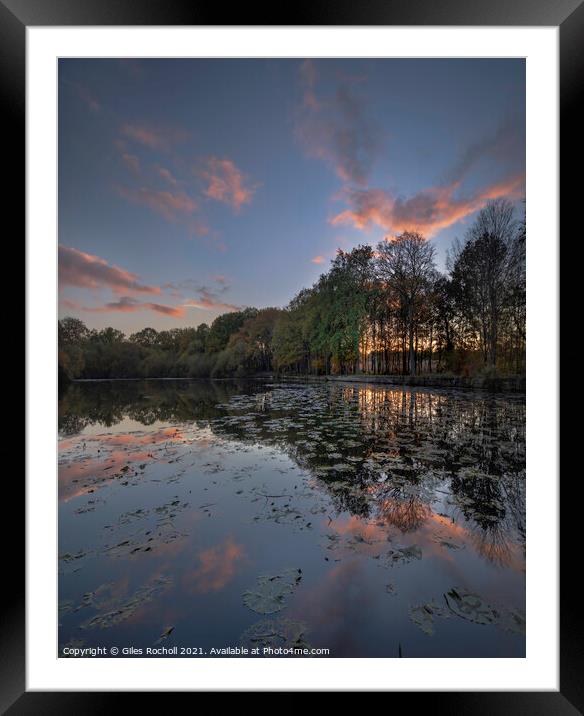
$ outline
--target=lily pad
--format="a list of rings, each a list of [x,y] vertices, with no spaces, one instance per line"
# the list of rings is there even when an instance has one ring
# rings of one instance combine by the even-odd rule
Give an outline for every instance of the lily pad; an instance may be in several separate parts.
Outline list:
[[[422,549],[415,544],[408,546],[396,546],[383,556],[382,563],[391,566],[396,566],[410,563],[414,560],[422,560]]]
[[[240,637],[240,644],[251,649],[256,648],[275,647],[307,649],[311,647],[304,639],[307,628],[305,624],[301,622],[280,618],[282,619],[264,620],[256,623],[249,627]]]
[[[484,602],[482,598],[477,594],[460,587],[454,587],[444,595],[449,609],[456,615],[469,621],[480,624],[497,624],[500,618],[500,613],[492,606]]]
[[[433,601],[422,605],[411,606],[409,609],[409,615],[412,622],[418,626],[423,632],[429,636],[434,635],[434,617],[443,617],[448,618],[449,615],[445,609],[436,604]]]
[[[68,613],[74,611],[74,606],[72,600],[64,600],[59,602],[58,607],[58,611],[60,615]]]
[[[287,569],[276,575],[265,575],[258,577],[256,588],[243,592],[243,601],[245,605],[254,611],[261,614],[271,614],[282,610],[286,605],[286,600],[294,590],[302,578],[302,573],[300,569]]]
[[[522,635],[524,635],[526,630],[526,624],[525,615],[518,610],[514,609],[509,609],[505,614],[501,623],[502,628],[510,632]]]
[[[103,614],[99,614],[88,621],[81,625],[81,628],[88,629],[98,627],[102,629],[115,626],[129,618],[141,607],[145,604],[150,602],[157,596],[168,588],[172,581],[166,577],[158,577],[138,589],[133,596],[118,606]]]

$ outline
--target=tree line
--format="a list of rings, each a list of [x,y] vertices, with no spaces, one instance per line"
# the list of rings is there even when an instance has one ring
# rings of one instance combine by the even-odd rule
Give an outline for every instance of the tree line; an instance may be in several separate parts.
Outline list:
[[[456,241],[448,255],[446,273],[437,270],[434,246],[419,233],[408,231],[378,243],[376,247],[362,245],[348,252],[339,250],[330,267],[312,287],[301,290],[285,308],[251,308],[218,316],[211,324],[160,331],[148,327],[128,337],[112,327],[97,331],[88,329],[80,319],[68,317],[59,321],[59,376],[71,378],[138,378],[242,376],[271,371],[287,374],[417,374],[437,372],[470,375],[482,372],[521,374],[525,368],[525,247],[526,239],[525,220],[515,220],[513,206],[506,200],[495,200],[482,209],[462,241]]]

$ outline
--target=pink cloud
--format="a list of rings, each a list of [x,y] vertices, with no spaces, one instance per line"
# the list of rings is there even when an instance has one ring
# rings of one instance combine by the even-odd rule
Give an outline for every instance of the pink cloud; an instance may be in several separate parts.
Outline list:
[[[337,174],[343,181],[357,184],[362,186],[366,184],[374,162],[381,148],[381,135],[379,129],[366,112],[366,105],[362,97],[356,95],[353,89],[354,81],[342,78],[333,94],[321,97],[317,95],[318,72],[313,60],[305,60],[300,67],[300,82],[302,93],[302,102],[298,115],[296,129],[297,135],[310,156],[325,160],[333,166]]]
[[[69,299],[63,298],[59,298],[59,305],[64,308],[75,311],[76,310],[80,310],[81,306],[77,303]]]
[[[317,80],[317,73],[314,61],[310,59],[305,59],[300,66],[299,75],[300,73],[300,82],[303,92],[302,94],[303,104],[308,109],[316,111],[320,110],[321,105],[316,95],[315,91]]]
[[[100,104],[90,91],[89,89],[81,85],[77,85],[77,90],[79,96],[92,112],[98,112],[101,108]]]
[[[121,134],[133,141],[148,147],[154,150],[168,150],[175,144],[181,143],[187,139],[189,135],[185,130],[178,128],[168,128],[154,127],[150,125],[141,123],[126,123],[121,128]]]
[[[316,255],[318,256],[314,256],[311,260],[312,263],[317,264],[321,264],[325,262],[325,257],[321,255]]]
[[[128,169],[134,173],[138,175],[140,174],[140,162],[138,156],[134,155],[124,152],[122,155],[122,160]]]
[[[178,182],[176,179],[168,169],[164,167],[158,167],[157,170],[159,175],[168,183],[173,186],[177,186]]]
[[[489,186],[464,197],[455,196],[461,185],[458,181],[445,186],[426,189],[408,198],[397,197],[381,189],[347,190],[346,195],[350,208],[334,216],[329,222],[334,225],[351,224],[356,228],[363,230],[372,225],[397,233],[408,230],[418,231],[430,237],[440,230],[452,225],[483,207],[489,200],[501,197],[521,196],[524,184],[524,175],[517,175]]]
[[[232,161],[228,159],[219,159],[215,157],[211,157],[206,160],[205,167],[195,172],[206,182],[205,196],[230,205],[235,211],[239,211],[243,205],[251,203],[256,186],[245,186],[245,177]]]
[[[146,187],[141,187],[137,189],[133,189],[122,186],[115,187],[120,196],[132,202],[143,205],[160,214],[169,221],[174,223],[186,215],[192,215],[198,208],[198,203],[184,192],[180,191],[157,190]]]
[[[78,309],[87,312],[105,313],[114,312],[120,312],[124,313],[148,310],[164,315],[174,317],[183,317],[185,312],[183,307],[179,306],[177,307],[149,302],[141,302],[129,296],[123,296],[117,301],[109,302],[102,306],[96,307],[81,307]]]
[[[217,296],[216,293],[204,287],[200,287],[197,291],[198,295],[197,297],[188,301],[182,305],[186,308],[196,308],[206,310],[220,310],[226,312],[241,311],[241,307],[236,305],[220,301]]]
[[[107,287],[116,293],[136,293],[159,294],[160,288],[140,283],[137,275],[115,265],[111,265],[104,259],[72,248],[59,245],[59,283],[61,287],[68,286],[96,289]]]
[[[217,274],[212,277],[214,281],[221,285],[222,289],[223,290],[224,290],[229,287],[229,281],[227,277],[225,275],[221,274]]]

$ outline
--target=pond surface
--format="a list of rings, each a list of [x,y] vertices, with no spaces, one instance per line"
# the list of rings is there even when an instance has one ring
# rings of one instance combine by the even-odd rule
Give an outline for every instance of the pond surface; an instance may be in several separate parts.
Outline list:
[[[214,650],[242,648],[264,657],[264,649],[326,649],[329,657],[525,657],[525,403],[523,396],[422,389],[373,384],[309,382],[188,382],[150,381],[77,383],[66,388],[59,405],[59,643],[62,649],[97,647],[133,648],[135,656],[225,655]]]

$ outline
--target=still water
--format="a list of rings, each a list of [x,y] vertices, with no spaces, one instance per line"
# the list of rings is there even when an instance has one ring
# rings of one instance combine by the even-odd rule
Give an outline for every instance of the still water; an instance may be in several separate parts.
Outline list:
[[[59,655],[65,648],[112,647],[133,649],[136,656],[163,654],[210,656],[216,650],[246,647],[263,657],[265,648],[325,649],[328,657],[525,657],[525,402],[523,396],[409,388],[386,385],[312,382],[147,382],[75,383],[64,390],[59,402]]]

